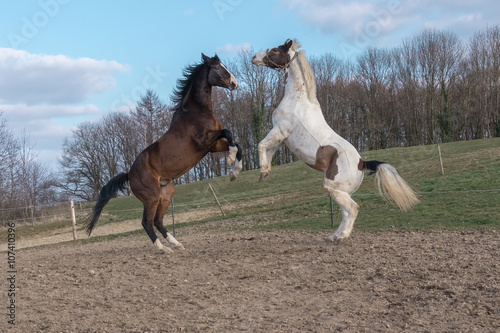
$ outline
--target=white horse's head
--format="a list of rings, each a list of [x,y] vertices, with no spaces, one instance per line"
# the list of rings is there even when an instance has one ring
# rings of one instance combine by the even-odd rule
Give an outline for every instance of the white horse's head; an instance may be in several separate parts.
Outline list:
[[[296,49],[301,46],[294,40],[287,39],[284,44],[273,48],[261,51],[254,55],[252,59],[252,63],[257,66],[266,66],[270,68],[279,70],[288,68],[288,67],[295,57],[296,53],[297,55]]]

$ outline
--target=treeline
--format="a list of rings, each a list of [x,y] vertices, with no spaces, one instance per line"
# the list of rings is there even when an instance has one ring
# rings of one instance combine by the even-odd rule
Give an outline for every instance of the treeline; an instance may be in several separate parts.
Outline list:
[[[479,31],[468,41],[462,41],[454,32],[438,30],[426,30],[402,41],[400,46],[392,48],[369,48],[355,59],[342,59],[330,54],[308,58],[315,74],[318,98],[327,121],[331,127],[361,150],[366,150],[495,137],[500,136],[500,26],[492,26]],[[115,174],[128,170],[139,152],[160,137],[168,128],[172,114],[167,102],[160,100],[154,91],[147,91],[130,113],[108,113],[99,121],[79,124],[71,136],[64,141],[58,176],[52,183],[57,185],[57,192],[87,200],[95,200],[101,187]],[[214,111],[224,125],[232,132],[244,150],[243,168],[247,170],[259,167],[257,145],[272,127],[271,114],[281,101],[284,91],[284,73],[252,65],[251,59],[256,50],[250,50],[224,62],[239,81],[239,90],[231,92],[223,89],[213,89]],[[222,156],[207,155],[195,168],[179,179],[178,183],[190,182],[222,175],[229,171]],[[2,161],[0,181],[3,207],[6,194],[12,193],[8,186],[22,186],[22,181],[5,181],[6,175],[23,174],[9,170],[5,174],[5,165]],[[274,163],[282,164],[296,159],[285,147],[274,156]],[[21,202],[28,203],[34,200],[24,196]],[[308,41],[302,41],[306,50]]]
[[[494,137],[500,136],[500,26],[493,26],[478,32],[466,43],[453,32],[437,30],[426,30],[413,37],[403,40],[400,46],[391,49],[369,48],[355,59],[342,59],[330,54],[308,58],[315,74],[318,98],[327,121],[333,129],[352,143],[360,150],[367,150]],[[100,188],[115,174],[128,169],[137,154],[167,130],[171,116],[168,106],[152,91],[148,91],[129,114],[108,114],[100,122],[81,124],[63,146],[64,153],[61,163],[65,189],[76,195],[89,200],[95,199]],[[244,170],[259,168],[257,146],[272,126],[271,115],[282,99],[284,91],[284,73],[252,65],[251,60],[255,50],[240,53],[226,64],[239,81],[240,89],[232,92],[214,88],[213,97],[214,111],[224,125],[231,131],[244,149]],[[177,182],[189,182],[214,177],[229,172],[223,158],[209,155]],[[296,158],[284,147],[274,156],[274,164],[288,163]]]
[[[18,220],[23,221],[33,221],[41,216],[40,205],[48,208],[59,201],[61,193],[54,187],[56,178],[44,165],[37,160],[37,154],[33,146],[30,142],[29,135],[23,132],[18,139],[9,127],[1,112],[0,113],[0,225],[4,225],[6,221]]]

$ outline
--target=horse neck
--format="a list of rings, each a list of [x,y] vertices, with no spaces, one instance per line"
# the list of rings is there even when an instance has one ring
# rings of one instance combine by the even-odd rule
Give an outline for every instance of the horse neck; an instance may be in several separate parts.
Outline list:
[[[306,95],[309,100],[314,103],[318,103],[316,96],[315,81],[309,82],[315,77],[309,74],[305,71],[310,70],[306,60],[304,59],[302,54],[299,54],[294,61],[291,62],[289,67],[287,71],[288,76],[285,88],[285,96],[289,95],[290,96],[297,94],[302,94]]]
[[[194,80],[190,88],[185,104],[186,105],[193,103],[201,107],[202,110],[207,110],[212,111],[212,101],[211,96],[212,90],[212,86],[209,85],[207,79],[207,69],[203,69]]]

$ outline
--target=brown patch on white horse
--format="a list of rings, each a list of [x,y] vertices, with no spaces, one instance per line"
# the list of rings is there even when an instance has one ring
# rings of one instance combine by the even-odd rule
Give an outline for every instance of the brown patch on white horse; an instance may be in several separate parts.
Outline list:
[[[317,150],[316,157],[316,162],[314,165],[306,163],[307,165],[316,170],[320,171],[324,173],[326,178],[330,180],[334,180],[335,176],[338,174],[338,170],[337,161],[339,155],[337,150],[333,147],[328,145],[329,146],[322,146]]]

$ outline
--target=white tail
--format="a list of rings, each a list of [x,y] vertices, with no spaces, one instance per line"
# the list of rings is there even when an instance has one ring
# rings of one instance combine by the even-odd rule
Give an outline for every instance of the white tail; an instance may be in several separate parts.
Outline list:
[[[379,192],[383,198],[389,202],[396,204],[401,210],[406,212],[419,202],[419,200],[415,193],[402,177],[400,176],[395,168],[389,164],[385,163],[378,165],[375,175],[375,181]]]

